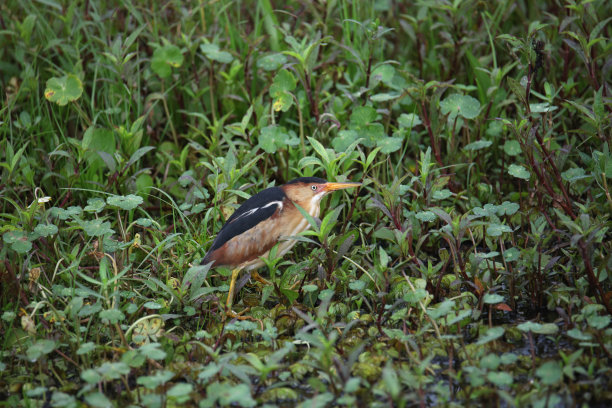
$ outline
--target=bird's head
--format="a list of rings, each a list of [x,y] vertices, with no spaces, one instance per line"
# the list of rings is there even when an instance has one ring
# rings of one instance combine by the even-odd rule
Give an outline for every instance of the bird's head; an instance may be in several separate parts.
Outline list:
[[[314,177],[301,177],[293,180],[283,185],[283,189],[290,199],[304,207],[313,205],[317,205],[324,196],[329,193],[337,190],[350,188],[360,186],[362,183],[334,182],[329,182],[323,179]]]

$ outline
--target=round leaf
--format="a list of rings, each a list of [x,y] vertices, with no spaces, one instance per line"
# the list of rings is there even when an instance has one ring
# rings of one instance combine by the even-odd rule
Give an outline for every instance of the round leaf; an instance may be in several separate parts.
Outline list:
[[[126,196],[121,196],[115,195],[107,198],[107,204],[118,207],[124,210],[132,210],[144,202],[141,196],[130,194]]]
[[[172,67],[176,68],[182,65],[184,58],[180,49],[176,46],[171,44],[167,44],[156,49],[151,60],[151,69],[162,78],[166,78],[170,76],[172,72]]]
[[[233,61],[233,56],[229,52],[225,51],[221,51],[218,45],[213,43],[208,44],[201,44],[200,47],[201,50],[205,55],[208,59],[223,63],[229,63]]]
[[[410,129],[421,124],[422,124],[422,122],[419,117],[418,115],[412,113],[410,114],[406,114],[404,113],[399,116],[398,121],[400,128],[405,128]]]
[[[522,166],[521,165],[511,164],[508,169],[508,173],[513,176],[520,179],[529,180],[530,176],[530,175],[529,171]]]
[[[63,106],[78,99],[82,94],[83,90],[83,86],[79,78],[72,74],[69,74],[59,78],[55,77],[50,78],[46,83],[46,87],[44,95],[47,100],[54,102],[61,106]]]
[[[480,109],[480,102],[471,96],[458,94],[452,94],[439,103],[443,114],[449,114],[450,119],[458,115],[468,119],[472,119],[478,116]]]
[[[40,236],[45,237],[50,236],[56,234],[58,231],[58,227],[52,224],[40,224],[35,227],[34,232]]]
[[[384,154],[389,154],[399,150],[402,146],[402,138],[398,137],[385,137],[385,138],[377,140],[377,146],[381,147],[381,152]]]

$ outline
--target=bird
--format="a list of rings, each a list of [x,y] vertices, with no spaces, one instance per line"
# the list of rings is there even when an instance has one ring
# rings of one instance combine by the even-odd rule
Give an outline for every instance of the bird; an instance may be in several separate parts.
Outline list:
[[[266,263],[261,258],[267,258],[271,249],[278,244],[277,256],[282,258],[297,242],[293,237],[310,228],[310,224],[296,206],[300,207],[313,218],[319,217],[321,199],[332,191],[357,187],[362,183],[346,182],[332,182],[316,177],[299,177],[279,186],[269,187],[250,197],[232,214],[219,231],[200,264],[211,264],[211,267],[224,266],[232,268],[230,285],[226,303],[226,314],[231,317],[242,319],[241,313],[233,313],[232,306],[236,280],[241,270],[252,271],[252,277],[264,283],[271,284],[253,271]]]

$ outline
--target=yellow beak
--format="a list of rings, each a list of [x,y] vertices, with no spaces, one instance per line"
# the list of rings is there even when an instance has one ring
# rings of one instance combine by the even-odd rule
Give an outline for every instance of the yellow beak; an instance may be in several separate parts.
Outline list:
[[[330,182],[326,182],[324,186],[324,191],[326,192],[330,192],[342,189],[357,187],[361,185],[361,183],[350,183]]]

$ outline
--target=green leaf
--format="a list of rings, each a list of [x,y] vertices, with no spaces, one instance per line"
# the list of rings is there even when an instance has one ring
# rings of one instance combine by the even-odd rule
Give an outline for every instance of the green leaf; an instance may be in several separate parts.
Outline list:
[[[589,326],[593,328],[598,330],[602,330],[606,328],[610,323],[611,316],[607,315],[602,315],[592,314],[587,317],[587,322]]]
[[[543,384],[548,385],[554,385],[560,382],[562,379],[563,374],[561,364],[557,361],[548,361],[540,366],[536,371],[536,375],[540,378]]]
[[[11,230],[13,231],[8,231],[3,234],[3,238],[4,242],[10,245],[13,250],[20,254],[24,254],[30,251],[32,247],[32,243],[28,240],[26,232],[19,230]]]
[[[517,326],[518,329],[524,332],[535,331],[541,329],[542,325],[538,323],[530,321],[529,321],[522,323]]]
[[[350,125],[358,127],[366,126],[370,124],[376,120],[377,114],[376,110],[374,108],[367,106],[361,106],[354,109],[350,117]]]
[[[445,98],[444,100],[440,101],[440,105],[442,114],[449,114],[449,118],[452,120],[458,115],[466,119],[473,119],[478,116],[480,109],[480,102],[471,96],[458,94],[452,94]]]
[[[45,237],[49,237],[47,236],[55,235],[58,231],[58,227],[53,224],[40,224],[35,227],[34,232],[40,236]]]
[[[530,176],[530,175],[529,171],[522,166],[521,165],[511,164],[508,169],[508,174],[509,174],[517,178],[519,178],[525,180],[529,180]]]
[[[205,55],[208,59],[216,61],[222,63],[229,63],[233,61],[233,56],[229,52],[225,51],[221,51],[218,45],[213,43],[207,44],[201,44],[200,49]]]
[[[168,78],[172,73],[172,68],[177,68],[181,66],[184,60],[181,50],[177,46],[170,44],[166,44],[156,49],[151,60],[151,69],[162,78]]]
[[[142,385],[149,389],[154,389],[161,385],[166,383],[174,377],[174,373],[167,370],[157,371],[154,375],[148,376],[142,376],[137,378],[137,384]]]
[[[507,387],[513,384],[513,377],[510,373],[506,372],[487,372],[487,380],[499,387]]]
[[[143,203],[143,198],[136,195],[130,194],[126,196],[115,195],[107,197],[107,203],[112,206],[118,207],[124,210],[131,210],[137,207]]]
[[[433,192],[432,197],[435,200],[443,200],[448,198],[452,196],[452,192],[450,190],[446,189],[441,189],[443,190],[435,191]]]
[[[84,208],[84,211],[89,212],[93,212],[98,213],[102,211],[106,205],[106,203],[104,199],[100,198],[89,198],[87,201],[88,205]]]
[[[571,183],[578,180],[589,177],[585,175],[585,171],[583,168],[577,167],[578,168],[573,168],[569,169],[561,174],[562,178],[566,181]]]
[[[403,138],[399,137],[386,137],[376,141],[377,146],[381,147],[381,152],[385,154],[390,154],[401,149],[402,145]]]
[[[85,355],[96,349],[96,344],[92,342],[87,342],[82,344],[81,344],[78,350],[77,351],[77,355]]]
[[[31,361],[37,360],[41,357],[52,352],[56,347],[55,341],[46,339],[42,339],[33,344],[28,348],[26,352],[27,358]]]
[[[486,333],[480,337],[478,341],[475,343],[478,345],[482,345],[490,342],[495,340],[499,338],[503,335],[505,331],[503,327],[493,327],[488,329]]]
[[[77,408],[80,403],[78,405],[76,398],[71,395],[58,391],[54,391],[51,400],[50,405],[53,407],[60,407]]]
[[[55,77],[50,78],[46,83],[46,88],[44,94],[45,98],[51,102],[54,102],[61,106],[65,105],[80,98],[83,91],[83,86],[79,78],[73,74],[69,74],[59,78]]]
[[[504,260],[507,262],[515,261],[519,259],[520,251],[516,248],[513,247],[508,249],[504,251]]]
[[[105,395],[100,392],[91,392],[85,396],[85,401],[91,406],[98,408],[110,408],[114,406],[111,402]]]
[[[179,403],[183,403],[190,399],[190,394],[193,390],[193,385],[189,383],[177,383],[173,387],[169,389],[166,395],[171,398],[175,399]]]
[[[116,150],[116,142],[113,131],[109,129],[90,126],[84,133],[81,145],[86,152],[84,156],[88,163],[95,168],[99,167],[107,163],[101,159],[99,152],[104,152],[111,156]],[[109,166],[110,169],[115,166]]]
[[[16,313],[12,311],[5,311],[2,315],[1,319],[9,323],[13,321],[15,318],[16,317]]]
[[[486,293],[483,299],[484,303],[489,304],[495,304],[500,303],[504,301],[504,297],[498,294],[494,294]]]
[[[275,71],[285,64],[286,64],[288,58],[284,55],[279,53],[271,54],[262,57],[258,59],[257,63],[257,67],[262,69],[266,71]]]
[[[421,125],[422,123],[418,115],[412,113],[408,114],[404,113],[399,116],[398,121],[400,128],[404,128],[411,129],[415,126]]]
[[[506,225],[492,223],[487,226],[486,232],[488,236],[496,237],[500,236],[504,233],[508,233],[513,231],[512,228]]]
[[[503,216],[504,214],[508,215],[512,215],[516,213],[520,208],[519,204],[507,201],[504,201],[503,203],[498,206],[497,207],[496,211],[498,215]]]
[[[551,106],[548,102],[544,102],[542,103],[538,103],[530,104],[530,109],[532,113],[544,113],[551,112],[558,109],[556,106]]]
[[[151,343],[142,345],[138,351],[148,358],[155,360],[160,360],[164,359],[167,355],[165,351],[161,349],[161,345],[158,343]]]
[[[296,80],[293,75],[289,70],[285,69],[281,69],[276,75],[270,88],[270,93],[273,97],[277,97],[280,94],[286,91],[291,92],[296,88]]]
[[[437,216],[431,211],[422,211],[415,214],[415,217],[419,220],[423,222],[432,222],[436,220]]]
[[[228,382],[220,383],[215,382],[208,385],[206,391],[206,398],[204,406],[214,406],[217,401],[219,406],[240,406],[248,408],[256,406],[257,402],[252,398],[249,386],[243,382],[236,385]]]
[[[428,293],[426,289],[420,288],[419,288],[414,291],[409,292],[404,295],[403,300],[407,302],[409,304],[415,306],[417,305],[419,301],[421,301],[427,297],[429,293]]]
[[[395,69],[392,65],[388,64],[380,65],[373,70],[371,74],[372,83],[372,87],[376,86],[379,82],[383,82],[385,85],[389,86],[392,84],[392,80],[395,74]]]
[[[402,94],[398,92],[391,92],[389,93],[380,93],[372,95],[369,99],[374,102],[385,102],[399,98]]]
[[[332,142],[332,146],[336,152],[344,152],[354,142],[359,139],[359,133],[354,130],[340,130],[337,136],[333,138]]]
[[[474,151],[486,148],[490,146],[493,142],[488,140],[478,140],[480,141],[476,141],[469,144],[464,147],[464,150],[473,151]]]
[[[288,133],[284,127],[275,125],[270,125],[262,129],[259,138],[259,146],[268,153],[274,153],[278,150],[290,146],[295,146],[299,144],[299,140],[294,133]]]
[[[583,341],[589,341],[592,339],[592,335],[588,333],[586,333],[577,328],[574,328],[567,331],[567,335],[572,338],[576,340]]]
[[[78,222],[87,235],[97,237],[105,235],[111,235],[115,233],[111,226],[110,222],[106,222],[101,219],[93,219],[95,220],[83,221]]]
[[[109,309],[101,311],[99,314],[100,318],[103,319],[107,320],[112,324],[122,321],[126,318],[122,311],[112,308],[114,309]]]

